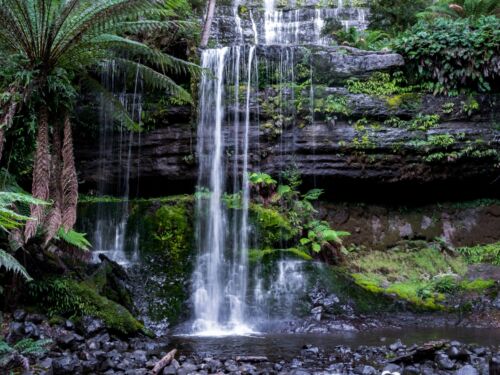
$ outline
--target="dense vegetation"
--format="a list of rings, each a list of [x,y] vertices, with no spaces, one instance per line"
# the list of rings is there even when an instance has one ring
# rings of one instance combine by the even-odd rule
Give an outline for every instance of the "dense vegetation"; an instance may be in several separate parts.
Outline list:
[[[99,125],[86,123],[78,111],[87,105],[94,109],[96,98],[112,104],[115,129],[139,132],[156,127],[167,108],[190,106],[194,114],[196,85],[200,68],[195,64],[201,29],[198,20],[205,5],[198,1],[164,0],[0,0],[0,183],[0,308],[12,309],[23,304],[34,310],[42,310],[55,324],[68,317],[80,324],[88,315],[101,319],[109,331],[118,335],[149,334],[137,317],[130,292],[116,280],[121,268],[104,257],[98,267],[88,265],[92,245],[84,234],[75,230],[79,183],[74,154],[73,134],[77,127],[95,131]],[[499,168],[500,152],[479,138],[466,140],[466,133],[437,133],[440,123],[455,117],[466,122],[480,112],[482,94],[498,95],[500,84],[500,7],[497,0],[374,0],[369,3],[371,18],[367,31],[329,21],[322,31],[343,55],[353,52],[353,48],[402,54],[405,67],[338,79],[342,87],[329,87],[331,82],[315,85],[308,59],[310,52],[292,68],[294,79],[285,95],[276,82],[283,79],[282,66],[258,65],[259,87],[265,94],[255,93],[264,121],[259,125],[264,136],[275,141],[294,126],[303,129],[320,119],[333,128],[338,120],[346,123],[352,130],[351,139],[338,142],[338,154],[349,155],[349,164],[387,163],[402,157],[399,146],[414,151],[415,165],[432,166],[460,162],[467,159],[491,161],[492,168]],[[273,261],[287,258],[322,261],[356,289],[378,299],[403,301],[404,307],[416,310],[473,310],[467,303],[453,303],[464,296],[496,295],[496,283],[483,275],[469,281],[468,270],[478,264],[500,266],[499,242],[454,248],[440,237],[427,241],[402,241],[381,251],[362,247],[349,241],[351,233],[333,227],[319,207],[323,189],[306,189],[299,172],[291,165],[276,176],[256,170],[249,174],[250,267],[273,267]],[[202,189],[191,195],[127,202],[127,218],[145,233],[137,243],[149,251],[140,258],[149,274],[163,276],[144,286],[150,318],[178,322],[189,296],[186,277],[192,270],[192,255],[197,229],[193,219],[196,200],[210,199],[210,192]],[[142,82],[155,103],[137,118],[131,116],[123,102],[101,79],[101,73],[111,66],[124,82]],[[383,130],[406,132],[405,143],[387,150],[388,160],[376,160],[369,152],[376,147],[371,136]],[[47,341],[22,341],[12,345],[0,340],[0,356],[8,354],[26,363],[25,355],[44,352]],[[352,114],[356,95],[381,104],[388,112]],[[243,210],[243,191],[230,191],[222,197],[226,209],[232,214]],[[96,203],[123,204],[121,199],[113,197],[88,197],[82,201],[89,206]],[[424,97],[440,103],[434,113],[427,110]],[[188,165],[194,164],[198,155],[193,151],[182,160]],[[293,108],[283,108],[287,99]]]

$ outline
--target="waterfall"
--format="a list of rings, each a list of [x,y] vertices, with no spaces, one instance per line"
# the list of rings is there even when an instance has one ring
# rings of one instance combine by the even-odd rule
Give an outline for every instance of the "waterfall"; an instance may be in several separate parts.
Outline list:
[[[101,94],[99,113],[100,131],[99,137],[100,175],[105,176],[106,165],[117,158],[120,168],[118,186],[113,186],[104,179],[99,181],[97,192],[100,197],[116,193],[121,197],[120,203],[110,203],[102,202],[98,203],[97,216],[93,232],[94,258],[100,254],[104,254],[111,259],[123,265],[127,264],[137,256],[138,247],[137,233],[132,242],[132,256],[128,255],[126,251],[127,244],[126,237],[129,213],[130,177],[132,173],[133,145],[140,142],[140,138],[135,132],[128,129],[123,120],[116,124],[115,117],[117,103]],[[137,70],[134,80],[134,87],[132,92],[127,92],[126,77],[119,72],[113,61],[103,65],[101,72],[101,81],[104,87],[113,94],[117,101],[128,113],[132,120],[139,122],[142,116],[142,81]]]
[[[193,299],[195,319],[192,330],[198,334],[215,335],[225,333],[243,334],[253,331],[247,322],[246,309],[248,269],[248,229],[249,191],[248,171],[249,161],[250,112],[252,85],[255,67],[255,46],[248,47],[248,52],[242,45],[205,50],[202,54],[202,66],[208,73],[203,75],[200,88],[200,111],[198,129],[199,180],[198,184],[201,192],[197,200],[197,229],[198,257],[193,278]],[[235,192],[241,190],[241,209],[234,210],[230,215],[223,199],[226,191],[226,172],[225,157],[228,146],[224,137],[233,134],[233,188]],[[240,126],[240,106],[239,101],[240,69],[246,73],[245,116],[243,130]],[[228,133],[224,129],[225,122],[232,117],[233,131]],[[234,95],[227,94],[224,87],[232,83],[234,88]],[[246,55],[247,60],[242,69],[239,64]]]
[[[259,80],[258,51],[269,49],[276,54],[272,60],[262,62],[263,72],[279,72],[275,75],[269,75],[270,85],[279,97],[276,114],[279,118],[281,159],[284,166],[293,166],[294,156],[289,154],[296,130],[295,117],[296,62],[295,47],[300,44],[327,44],[327,39],[320,36],[326,18],[338,15],[338,9],[298,9],[290,11],[276,9],[275,0],[264,0],[264,17],[259,19],[264,28],[258,28],[251,10],[247,13],[249,18],[244,23],[239,14],[239,0],[233,4],[234,34],[233,45],[203,50],[200,61],[204,71],[200,82],[197,153],[199,164],[198,187],[196,203],[196,230],[197,256],[192,279],[192,303],[195,311],[190,333],[197,335],[231,335],[252,333],[277,317],[289,318],[295,300],[305,293],[304,262],[282,259],[276,262],[276,269],[270,273],[256,265],[249,273],[248,252],[252,246],[258,247],[258,239],[251,238],[249,221],[250,199],[249,171],[256,167],[249,156],[258,151],[258,139],[252,138],[252,130],[258,117],[258,94]],[[314,90],[311,67],[311,83],[309,95],[311,108],[311,120],[314,121]],[[246,45],[244,36],[252,34],[242,27],[251,27],[254,45]],[[257,48],[260,38],[264,45]],[[260,37],[257,30],[262,30]]]

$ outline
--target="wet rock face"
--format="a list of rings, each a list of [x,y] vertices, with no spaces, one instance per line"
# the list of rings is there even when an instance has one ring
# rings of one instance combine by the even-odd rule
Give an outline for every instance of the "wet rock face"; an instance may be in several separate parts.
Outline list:
[[[490,123],[447,122],[440,125],[429,133],[435,135],[459,134],[464,136],[443,152],[443,160],[435,162],[425,162],[426,152],[411,145],[415,138],[424,136],[398,128],[382,128],[370,134],[369,145],[356,147],[353,143],[362,138],[350,123],[340,121],[333,123],[318,123],[301,128],[290,129],[282,136],[275,139],[266,139],[266,134],[255,125],[251,129],[252,145],[259,144],[259,149],[252,152],[250,170],[259,169],[274,176],[294,165],[305,179],[316,180],[327,189],[333,185],[337,190],[356,184],[360,187],[400,185],[405,189],[416,188],[415,184],[426,185],[446,183],[450,186],[450,194],[459,193],[451,187],[456,184],[466,184],[471,190],[464,193],[485,189],[495,190],[499,183],[495,161],[487,155],[476,157],[472,155],[453,161],[453,152],[459,152],[469,145],[476,145],[478,138],[487,150],[500,149],[500,138]],[[190,125],[175,125],[143,135],[141,141],[132,145],[131,190],[138,188],[139,193],[165,194],[191,191],[196,182],[197,174],[195,141]],[[128,166],[125,160],[119,157],[119,151],[113,159],[100,160],[97,148],[90,144],[79,144],[77,148],[78,169],[81,181],[87,189],[95,189],[99,181],[118,182]],[[231,156],[228,155],[227,164],[231,166]]]
[[[449,204],[420,206],[414,209],[372,205],[363,207],[347,204],[321,203],[319,208],[321,217],[326,220],[335,228],[342,228],[352,234],[344,240],[346,244],[364,245],[374,250],[383,250],[397,245],[402,240],[417,240],[432,241],[436,238],[442,238],[455,247],[472,246],[478,243],[496,242],[500,240],[500,234],[497,230],[500,226],[500,207],[497,200],[488,204],[480,204],[480,202],[471,202],[471,207]],[[483,275],[495,275],[495,271],[486,265],[477,266],[477,273]]]

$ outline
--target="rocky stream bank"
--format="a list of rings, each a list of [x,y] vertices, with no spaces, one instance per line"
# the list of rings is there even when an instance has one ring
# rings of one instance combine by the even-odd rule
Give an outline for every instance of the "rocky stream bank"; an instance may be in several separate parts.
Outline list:
[[[24,374],[62,374],[163,374],[167,375],[182,374],[292,374],[296,375],[323,374],[348,374],[373,375],[386,372],[410,375],[417,374],[454,374],[461,375],[498,374],[500,363],[500,350],[499,346],[468,344],[456,341],[440,340],[407,346],[398,340],[386,343],[381,336],[380,345],[351,347],[346,345],[337,345],[327,349],[307,343],[296,352],[289,352],[280,360],[261,355],[239,354],[236,349],[232,355],[218,354],[215,346],[212,353],[199,352],[178,348],[175,359],[166,362],[164,367],[158,366],[159,361],[178,345],[168,337],[154,339],[141,336],[126,339],[110,333],[99,319],[83,318],[78,325],[68,320],[51,325],[45,316],[37,314],[29,314],[22,310],[17,310],[11,315],[6,316],[3,328],[8,343],[24,338],[30,338],[34,340],[48,339],[45,353],[33,354],[14,351],[2,357],[2,374],[10,374],[13,368],[30,368]]]

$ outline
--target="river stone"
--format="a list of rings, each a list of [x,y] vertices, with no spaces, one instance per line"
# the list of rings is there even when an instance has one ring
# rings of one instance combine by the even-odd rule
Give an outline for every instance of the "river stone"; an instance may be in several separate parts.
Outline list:
[[[455,372],[456,375],[479,375],[479,373],[473,366],[469,365],[466,365],[464,366]]]
[[[443,370],[449,370],[453,369],[455,364],[454,363],[446,354],[442,354],[442,353],[436,355],[435,361],[438,367]]]
[[[391,351],[398,351],[400,349],[404,349],[406,346],[402,344],[403,343],[399,340],[396,341],[396,342],[388,346]]]
[[[383,368],[382,372],[387,372],[394,373],[396,372],[401,373],[401,368],[399,365],[393,364],[392,363],[387,365]]]
[[[402,373],[404,375],[418,375],[421,373],[419,369],[414,366],[410,366],[412,365],[405,367]]]
[[[378,373],[378,372],[374,367],[367,365],[363,365],[365,366],[359,366],[354,369],[354,373],[361,375],[377,375]]]
[[[54,373],[64,375],[72,375],[76,373],[80,362],[77,358],[74,357],[69,354],[65,354],[65,355],[59,358],[55,359],[53,363]]]
[[[95,318],[88,316],[86,316],[82,318],[81,322],[81,326],[83,333],[86,337],[90,337],[96,334],[105,329],[105,325],[103,321],[100,319]]]
[[[19,309],[18,309],[14,311],[13,315],[12,315],[14,320],[18,322],[24,321],[25,318],[27,314],[26,311]]]
[[[26,321],[31,322],[38,324],[42,323],[45,320],[47,320],[46,316],[41,314],[33,313],[29,314],[28,313],[25,319]]]

